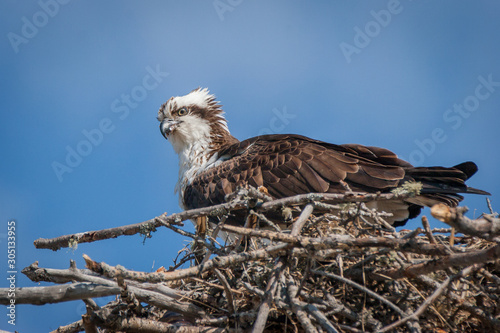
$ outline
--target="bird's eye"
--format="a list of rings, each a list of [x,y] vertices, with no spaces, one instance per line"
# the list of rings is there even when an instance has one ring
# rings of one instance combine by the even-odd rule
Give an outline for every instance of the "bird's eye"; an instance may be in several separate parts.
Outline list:
[[[182,109],[179,109],[177,113],[178,113],[179,116],[183,116],[187,114],[188,112],[189,111],[185,108],[180,108]]]

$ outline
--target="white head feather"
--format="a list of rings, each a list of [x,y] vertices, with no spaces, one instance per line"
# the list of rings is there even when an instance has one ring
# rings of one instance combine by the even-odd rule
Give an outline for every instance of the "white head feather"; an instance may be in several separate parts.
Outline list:
[[[213,153],[220,140],[229,137],[237,141],[230,134],[220,104],[215,100],[215,96],[209,93],[207,88],[198,88],[186,95],[173,97],[160,107],[158,114],[158,120],[167,124],[173,124],[168,134],[168,138],[179,157],[179,180],[175,190],[180,192],[181,205],[185,187],[190,183],[197,173],[217,164],[220,163],[218,155]],[[179,115],[179,109],[186,108],[188,114]]]

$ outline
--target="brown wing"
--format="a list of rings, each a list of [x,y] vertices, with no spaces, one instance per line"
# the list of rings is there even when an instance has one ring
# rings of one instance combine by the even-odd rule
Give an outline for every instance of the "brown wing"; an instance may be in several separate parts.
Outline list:
[[[407,181],[419,181],[424,185],[420,195],[404,202],[408,207],[406,217],[397,219],[395,225],[403,225],[407,219],[418,215],[422,206],[431,206],[439,201],[455,207],[463,198],[458,193],[490,194],[467,186],[464,182],[477,171],[477,166],[472,162],[466,162],[450,168],[440,167],[414,167],[387,149],[350,144],[344,145],[335,145],[296,135],[267,135],[253,138],[231,145],[219,153],[219,158],[225,160],[218,165],[199,173],[185,191],[184,202],[187,208],[204,207],[224,202],[225,195],[234,192],[238,186],[251,185],[255,187],[264,186],[274,198],[278,198],[314,192],[326,193],[343,193],[345,189],[342,180],[354,191],[367,192],[387,192]]]
[[[340,182],[345,181],[353,191],[385,192],[397,186],[405,176],[404,168],[411,165],[398,159],[396,155],[385,149],[355,145],[335,145],[295,135],[267,135],[246,140],[231,146],[218,154],[228,160],[197,175],[185,192],[184,200],[187,207],[191,208],[207,206],[224,202],[224,196],[233,192],[239,185],[265,186],[273,197],[277,198],[313,192],[343,193],[345,189]]]

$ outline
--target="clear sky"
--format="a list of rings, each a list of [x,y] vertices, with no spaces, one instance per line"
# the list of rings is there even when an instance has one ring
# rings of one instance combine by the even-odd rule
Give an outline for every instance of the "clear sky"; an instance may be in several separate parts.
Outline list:
[[[1,287],[7,287],[7,223],[16,219],[17,270],[38,260],[40,267],[67,268],[71,258],[83,269],[83,253],[98,261],[142,271],[168,266],[187,240],[167,230],[160,230],[144,243],[139,235],[82,245],[75,250],[35,250],[33,240],[140,222],[162,214],[181,211],[173,192],[177,177],[177,156],[160,133],[156,115],[159,106],[171,96],[182,95],[199,86],[209,88],[224,105],[232,134],[241,139],[265,133],[296,133],[335,143],[355,143],[386,147],[415,164],[451,166],[469,160],[477,162],[479,171],[468,184],[491,192],[493,207],[500,211],[499,132],[500,114],[500,3],[496,1],[270,1],[226,0],[190,1],[113,1],[51,0],[30,1],[2,0],[0,7],[0,92],[0,239]],[[20,305],[16,309],[16,327],[8,325],[5,308],[0,311],[0,329],[41,333],[78,320],[84,311],[83,301],[41,306]],[[469,206],[471,218],[487,210],[484,196],[467,196],[463,204]],[[37,286],[19,272],[16,286]],[[417,218],[406,226],[413,229],[421,223]]]

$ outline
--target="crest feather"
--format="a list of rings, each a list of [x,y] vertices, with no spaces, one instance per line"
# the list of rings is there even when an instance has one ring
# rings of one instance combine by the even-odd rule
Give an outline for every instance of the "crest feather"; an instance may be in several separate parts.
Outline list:
[[[177,108],[185,107],[194,105],[200,108],[204,109],[215,106],[219,103],[215,99],[214,95],[210,94],[208,88],[203,88],[199,87],[188,94],[187,95],[174,97],[172,100],[175,104]]]

